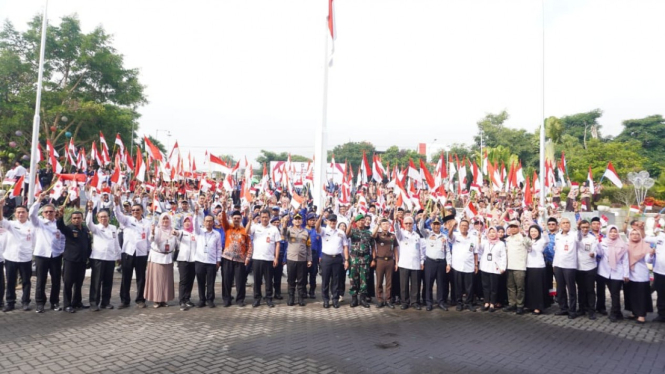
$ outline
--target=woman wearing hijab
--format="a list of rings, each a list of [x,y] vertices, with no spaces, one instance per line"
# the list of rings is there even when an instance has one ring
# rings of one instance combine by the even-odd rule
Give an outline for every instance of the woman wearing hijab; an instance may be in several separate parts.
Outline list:
[[[531,248],[528,250],[527,261],[525,296],[525,307],[531,310],[533,315],[538,315],[542,314],[543,310],[550,306],[550,299],[546,281],[546,267],[544,255],[544,251],[549,241],[549,235],[542,235],[542,229],[537,225],[531,225],[528,230],[528,236],[531,241]]]
[[[184,311],[195,306],[190,300],[195,278],[195,266],[196,238],[194,233],[193,218],[190,214],[183,217],[182,231],[178,232],[177,236],[179,251],[177,258],[179,273],[179,301],[180,309]]]
[[[157,227],[153,225],[150,240],[151,244],[148,259],[146,282],[146,299],[154,302],[154,308],[156,308],[168,306],[167,302],[174,299],[174,280],[172,260],[172,255],[175,250],[177,242],[177,238],[176,233],[173,227],[171,216],[167,213],[163,213],[160,217]]]
[[[630,311],[634,314],[628,318],[635,319],[638,324],[645,324],[645,317],[647,312],[653,312],[653,307],[650,289],[650,277],[647,262],[652,262],[651,250],[650,245],[643,240],[640,231],[632,228],[629,232],[628,252],[629,264],[629,276],[630,282],[626,284],[625,301],[625,309]]]
[[[600,259],[598,266],[598,275],[605,278],[606,284],[610,291],[611,299],[611,310],[609,314],[609,318],[612,323],[624,318],[620,306],[620,295],[623,284],[629,281],[629,270],[628,245],[619,237],[619,229],[614,225],[610,225],[607,230],[608,236],[597,247],[597,255]]]
[[[505,243],[500,240],[496,228],[490,226],[487,231],[485,240],[481,240],[479,232],[479,252],[480,264],[479,268],[481,275],[484,300],[484,311],[494,312],[496,304],[498,300],[499,280],[500,275],[505,272],[507,263]]]
[[[504,272],[499,275],[499,286],[498,290],[497,301],[494,308],[502,308],[503,304],[507,304],[508,299],[507,286],[507,274],[508,273]],[[503,226],[496,226],[497,234],[498,239],[501,240],[505,245],[506,231]]]

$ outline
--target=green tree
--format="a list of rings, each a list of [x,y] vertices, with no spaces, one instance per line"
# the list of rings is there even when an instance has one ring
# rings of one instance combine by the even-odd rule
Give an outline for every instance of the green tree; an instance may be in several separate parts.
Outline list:
[[[595,109],[589,112],[570,115],[559,118],[563,126],[563,134],[571,136],[578,139],[579,143],[584,145],[586,139],[587,143],[591,138],[602,139],[600,130],[601,126],[597,121],[602,115],[602,111],[599,109]]]
[[[40,140],[50,139],[57,149],[62,149],[71,136],[77,146],[89,147],[92,140],[98,138],[98,133],[101,129],[111,143],[117,133],[123,134],[124,144],[132,144],[135,137],[131,130],[138,129],[138,107],[147,103],[143,87],[138,80],[139,69],[129,69],[124,66],[123,56],[112,46],[112,37],[100,26],[89,33],[82,33],[78,16],[64,16],[58,26],[50,25],[47,30],[42,100],[41,107]],[[15,152],[29,154],[36,93],[41,30],[41,16],[35,16],[25,32],[18,32],[8,20],[0,33],[0,125],[0,147],[11,141],[18,143]],[[18,130],[23,136],[16,136]]]
[[[448,154],[452,156],[457,155],[460,161],[465,157],[468,159],[474,160],[477,156],[477,152],[473,152],[472,148],[466,144],[460,143],[453,143],[448,150]],[[439,159],[441,154],[443,154],[445,160],[446,154],[445,149],[439,149],[430,155],[432,163],[437,163]]]
[[[386,152],[381,155],[382,163],[386,168],[389,164],[391,168],[396,165],[402,168],[408,166],[409,160],[413,160],[414,164],[418,169],[419,165],[419,160],[427,161],[426,155],[420,155],[417,151],[413,150],[400,149],[396,146],[392,146],[386,150]]]
[[[553,116],[551,116],[545,120],[545,132],[546,138],[551,139],[555,143],[559,143],[564,133],[565,129],[563,122],[559,119]]]
[[[586,149],[574,138],[570,136],[564,136],[565,144],[561,147],[565,149],[568,169],[568,174],[571,180],[581,182],[586,180],[589,166],[591,166],[594,180],[599,180],[606,168],[609,161],[611,161],[620,178],[625,180],[628,173],[642,170],[644,163],[648,160],[640,155],[641,143],[636,140],[632,140],[625,142],[612,141],[606,142],[596,139],[587,140],[587,147]]]
[[[665,164],[665,119],[660,115],[654,115],[639,119],[626,120],[622,123],[624,127],[623,131],[613,140],[623,142],[632,140],[636,140],[640,142],[641,146],[639,151],[640,155],[646,158],[644,166],[648,172],[656,177],[660,175],[662,165]]]
[[[483,118],[477,122],[478,129],[483,132],[483,140],[486,147],[493,148],[501,146],[510,149],[511,153],[517,155],[522,162],[523,166],[536,166],[539,158],[537,137],[523,129],[513,129],[505,127],[504,122],[510,117],[505,110],[498,114],[488,114]],[[474,137],[474,150],[479,150],[481,138],[479,134]]]
[[[334,154],[335,162],[342,163],[348,161],[354,171],[357,171],[362,159],[363,150],[364,151],[371,168],[372,156],[375,152],[375,147],[369,142],[363,141],[361,142],[348,142],[337,146],[327,152],[328,160],[329,162]],[[385,167],[385,160],[384,165]]]
[[[264,163],[269,166],[271,161],[287,161],[289,154],[285,152],[278,153],[265,150],[261,150],[261,154],[256,158],[256,162],[260,164]],[[308,162],[312,160],[304,156],[292,154],[291,157],[291,161],[296,162]]]

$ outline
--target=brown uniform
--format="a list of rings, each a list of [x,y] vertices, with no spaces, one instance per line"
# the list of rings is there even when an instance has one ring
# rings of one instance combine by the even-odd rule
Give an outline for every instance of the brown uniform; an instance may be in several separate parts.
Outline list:
[[[389,232],[377,232],[375,235],[375,242],[376,248],[375,252],[376,266],[376,296],[379,303],[389,301],[391,297],[392,277],[395,266],[395,251],[398,247],[398,243],[394,234]],[[384,294],[383,280],[385,276],[385,296]]]

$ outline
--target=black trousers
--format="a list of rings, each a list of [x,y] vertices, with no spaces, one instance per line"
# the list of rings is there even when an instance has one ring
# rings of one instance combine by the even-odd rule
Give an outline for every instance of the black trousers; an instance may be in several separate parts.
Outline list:
[[[144,293],[145,287],[145,281],[148,256],[137,256],[135,252],[134,256],[122,252],[121,259],[121,263],[122,277],[120,291],[120,297],[122,304],[129,305],[130,303],[130,293],[132,278],[135,271],[136,273],[136,285],[137,289],[135,302],[140,303],[144,303],[145,301]]]
[[[596,303],[595,308],[597,312],[606,311],[606,279],[600,275],[596,274],[595,280],[596,286]]]
[[[326,254],[322,254],[321,264],[322,278],[322,297],[324,301],[330,301],[332,294],[332,299],[337,300],[340,294],[342,274],[344,272],[343,263],[343,256],[341,255],[331,256]]]
[[[4,262],[0,262],[0,306],[4,306],[5,288],[5,269]]]
[[[86,263],[82,262],[74,262],[65,260],[63,268],[63,278],[64,282],[63,297],[63,305],[65,308],[70,306],[75,307],[82,305],[82,295],[81,290],[84,279],[85,279]]]
[[[418,279],[422,270],[415,270],[403,268],[399,267],[399,280],[401,292],[401,301],[407,305],[414,304],[418,302],[417,296],[419,291],[418,286]]]
[[[576,278],[578,298],[578,307],[580,312],[585,312],[594,311],[596,306],[596,301],[595,282],[597,269],[593,269],[588,271],[582,271],[578,270],[576,274]]]
[[[98,305],[105,306],[109,305],[112,291],[113,280],[113,276],[115,268],[115,261],[111,260],[107,260],[91,259],[91,283],[89,297],[89,301],[91,305]]]
[[[312,263],[311,267],[307,268],[306,274],[307,279],[305,283],[309,285],[309,295],[314,295],[317,286],[316,282],[316,278],[318,271],[319,264],[319,260],[317,251],[312,251]]]
[[[557,283],[557,302],[561,311],[565,311],[576,312],[577,295],[576,292],[575,280],[577,271],[576,269],[566,269],[556,267],[554,271]]]
[[[498,295],[499,281],[500,275],[498,274],[485,272],[481,272],[482,285],[484,298],[484,303],[488,303],[493,305],[498,302]]]
[[[253,271],[254,283],[253,287],[255,300],[260,300],[262,297],[261,289],[265,280],[265,296],[266,300],[272,300],[273,294],[273,261],[265,260],[253,260]]]
[[[448,293],[445,287],[445,280],[447,277],[446,269],[447,263],[445,259],[438,261],[436,261],[427,257],[424,264],[424,275],[425,291],[425,301],[426,305],[430,306],[434,303],[438,305],[443,302],[447,302]],[[433,287],[435,280],[437,285],[437,290],[436,299],[433,301]]]
[[[306,295],[305,284],[305,273],[307,270],[307,265],[306,261],[297,261],[287,260],[287,276],[288,288],[289,296],[297,296],[304,299]],[[296,286],[297,288],[297,294],[296,291]]]
[[[366,280],[367,288],[367,296],[371,298],[376,297],[375,286],[375,267],[369,267],[367,274]]]
[[[199,302],[203,303],[207,301],[214,301],[215,297],[215,293],[214,288],[217,271],[216,264],[211,264],[199,262],[195,262],[195,270],[196,278],[198,286]]]
[[[455,275],[455,270],[451,267],[449,272],[447,273],[447,277],[444,279],[443,286],[445,290],[444,292],[446,295],[450,295],[450,298],[451,304],[455,302],[454,297],[455,299],[455,289],[454,285]],[[448,299],[444,301],[448,302]]]
[[[401,299],[401,290],[400,273],[399,268],[393,272],[392,278],[391,293],[391,297],[393,300],[397,300]]]
[[[284,266],[283,263],[279,262],[276,268],[273,269],[273,281],[274,295],[277,296],[281,296],[281,288],[283,273]]]
[[[455,293],[456,297],[457,305],[465,305],[470,306],[472,302],[473,298],[473,292],[474,272],[467,273],[459,271],[455,271]]]
[[[551,262],[546,262],[545,271],[545,280],[548,293],[548,295],[551,295],[551,291],[553,288],[554,283],[553,282],[554,276],[554,272],[553,267]]]
[[[605,279],[605,282],[610,292],[611,300],[611,308],[610,313],[615,316],[622,315],[621,311],[620,296],[621,292],[624,282],[623,280],[615,280]]]
[[[226,302],[231,301],[231,295],[233,282],[235,279],[236,293],[236,303],[240,303],[244,301],[246,293],[246,268],[244,263],[225,259],[222,263],[222,299]]]
[[[44,305],[46,302],[46,298],[45,289],[49,273],[51,277],[51,288],[49,300],[51,304],[58,304],[60,301],[60,292],[62,276],[62,255],[55,257],[48,257],[36,256],[34,257],[36,268],[36,277],[35,298],[37,305]]]
[[[657,294],[657,301],[656,305],[657,309],[657,312],[660,317],[665,317],[665,275],[660,274],[658,273],[654,273],[654,279],[653,286]]]
[[[16,291],[17,275],[20,274],[22,281],[22,288],[23,294],[21,300],[22,304],[29,304],[31,301],[30,297],[32,265],[31,261],[23,262],[16,262],[5,260],[6,280],[6,303],[9,305],[14,305],[16,301]]]
[[[179,304],[183,304],[190,301],[192,291],[196,274],[196,267],[195,262],[179,261],[178,260],[179,283]]]

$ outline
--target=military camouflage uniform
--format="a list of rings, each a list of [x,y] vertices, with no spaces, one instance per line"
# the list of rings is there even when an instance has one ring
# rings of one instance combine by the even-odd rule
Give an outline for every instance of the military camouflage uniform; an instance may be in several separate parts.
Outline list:
[[[363,295],[367,295],[367,275],[369,274],[371,259],[371,250],[374,245],[374,240],[371,233],[368,229],[361,230],[356,228],[352,228],[348,237],[350,241],[349,252],[350,259],[349,259],[350,295],[355,296],[359,294]]]

